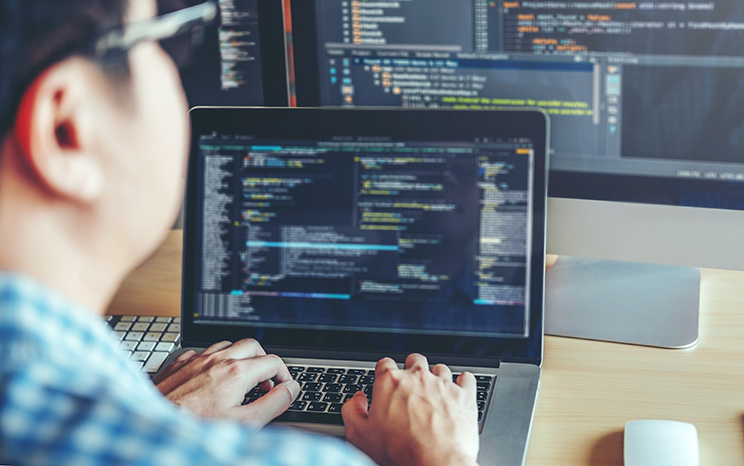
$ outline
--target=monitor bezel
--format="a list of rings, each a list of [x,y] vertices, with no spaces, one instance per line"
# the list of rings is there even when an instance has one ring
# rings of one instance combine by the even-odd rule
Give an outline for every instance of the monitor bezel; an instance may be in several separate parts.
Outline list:
[[[284,0],[258,0],[259,16],[259,30],[261,45],[261,62],[262,80],[264,101],[262,106],[273,107],[287,107],[289,103],[289,83],[284,4]]]
[[[186,196],[182,288],[182,325],[184,346],[204,346],[222,340],[235,341],[244,338],[256,338],[269,350],[287,357],[338,357],[339,353],[354,359],[374,361],[383,356],[401,358],[412,352],[422,352],[448,364],[472,364],[476,359],[483,364],[496,366],[501,362],[524,362],[540,365],[542,360],[547,174],[547,117],[543,112],[534,110],[483,111],[376,109],[225,108],[200,107],[191,110],[192,140]],[[384,126],[376,134],[385,134],[387,129],[402,125],[407,121],[416,121],[430,136],[465,127],[473,128],[473,135],[486,130],[494,136],[525,137],[535,142],[535,163],[533,190],[535,194],[533,220],[530,310],[530,337],[526,339],[504,339],[467,337],[468,353],[458,353],[454,349],[465,341],[460,337],[427,336],[405,338],[398,351],[382,351],[343,343],[345,331],[321,330],[275,330],[258,327],[239,327],[228,325],[198,325],[193,320],[199,279],[197,266],[199,233],[199,135],[213,132],[245,134],[248,126],[253,134],[264,134],[268,137],[303,137],[326,128],[340,128],[336,134],[354,134],[359,128]],[[323,137],[334,135],[325,130]],[[431,127],[443,129],[433,133]]]
[[[292,21],[292,45],[295,57],[303,57],[303,60],[293,60],[294,86],[295,96],[298,107],[320,107],[318,59],[317,43],[316,10],[314,0],[290,0],[291,18],[303,18],[303,21]]]

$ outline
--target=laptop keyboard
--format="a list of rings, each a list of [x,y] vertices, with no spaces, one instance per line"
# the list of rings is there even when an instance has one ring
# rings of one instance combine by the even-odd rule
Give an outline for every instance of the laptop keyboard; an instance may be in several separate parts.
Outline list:
[[[342,424],[341,415],[341,407],[358,391],[363,391],[371,405],[375,371],[357,368],[288,366],[291,375],[301,385],[301,392],[280,420],[303,420]],[[136,362],[141,370],[151,376],[155,374],[172,351],[177,348],[180,340],[180,318],[144,316],[107,316],[106,321],[120,340],[119,347],[129,358]],[[488,398],[497,377],[490,375],[475,375],[477,384],[478,421],[481,421],[487,405]],[[244,404],[251,403],[265,394],[257,386],[245,395]],[[453,374],[454,382],[459,374]]]
[[[321,417],[314,416],[310,419],[305,416],[291,416],[292,413],[311,413],[337,416],[337,419],[331,419],[330,423],[341,424],[340,414],[342,405],[347,401],[358,391],[363,391],[367,396],[368,401],[372,404],[372,388],[376,371],[354,368],[330,367],[312,367],[288,366],[291,376],[301,385],[301,391],[298,397],[289,408],[284,420],[316,420],[323,422]],[[491,375],[476,375],[477,387],[478,419],[480,422],[486,409],[489,394],[495,382],[496,377]],[[257,387],[247,393],[243,404],[251,403],[261,397],[264,393]],[[454,382],[459,374],[453,374]]]
[[[119,347],[125,354],[137,364],[141,370],[151,376],[156,373],[172,351],[176,348],[180,338],[180,318],[144,316],[107,316],[106,320],[120,340]]]

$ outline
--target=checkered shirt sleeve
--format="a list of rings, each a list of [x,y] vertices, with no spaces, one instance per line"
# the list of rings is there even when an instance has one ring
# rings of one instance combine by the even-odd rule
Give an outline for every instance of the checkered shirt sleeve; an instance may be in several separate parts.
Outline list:
[[[128,465],[156,466],[253,465],[371,465],[369,459],[351,446],[339,440],[276,428],[254,429],[244,425],[220,421],[209,421],[185,414],[159,394],[152,384],[120,354],[108,328],[94,315],[28,279],[14,275],[0,273],[0,464],[73,466]]]

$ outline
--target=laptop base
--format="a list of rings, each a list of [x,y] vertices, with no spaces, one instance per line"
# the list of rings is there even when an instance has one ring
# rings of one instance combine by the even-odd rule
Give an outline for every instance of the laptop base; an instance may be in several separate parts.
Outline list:
[[[468,367],[450,366],[453,372],[469,371],[475,373],[484,373],[493,374],[497,379],[489,398],[487,412],[481,427],[478,463],[499,466],[519,466],[524,464],[535,408],[540,381],[541,369],[537,366],[525,364],[503,363],[497,368]],[[283,426],[340,437],[344,435],[343,426],[310,422],[283,422],[281,416],[273,423]],[[287,364],[322,364],[330,361],[295,359],[286,359]]]
[[[535,409],[541,374],[540,367],[528,364],[503,363],[497,368],[450,366],[453,372],[469,371],[475,373],[493,374],[497,378],[493,389],[490,393],[486,415],[481,425],[480,440],[479,463],[497,466],[519,466],[524,465]],[[344,426],[336,421],[328,422],[329,416],[324,417],[326,421],[316,422],[304,415],[306,422],[298,422],[285,414],[272,421],[273,425],[344,438]],[[374,364],[368,362],[290,358],[283,358],[288,365],[322,365],[330,363],[335,365],[344,364],[368,368],[373,368]],[[188,349],[203,351],[205,348],[183,348],[172,353],[163,368]]]

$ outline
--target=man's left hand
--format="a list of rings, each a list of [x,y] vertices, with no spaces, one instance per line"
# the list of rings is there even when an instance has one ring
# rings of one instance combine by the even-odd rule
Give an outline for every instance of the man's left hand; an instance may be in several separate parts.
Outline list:
[[[287,409],[300,392],[300,385],[293,380],[286,366],[278,356],[267,354],[257,341],[250,339],[245,339],[235,343],[225,342],[216,343],[200,354],[193,351],[186,352],[180,356],[153,381],[158,389],[170,400],[196,414],[204,417],[237,419],[249,423],[263,426]],[[249,405],[242,405],[246,393],[257,386],[268,393]]]

